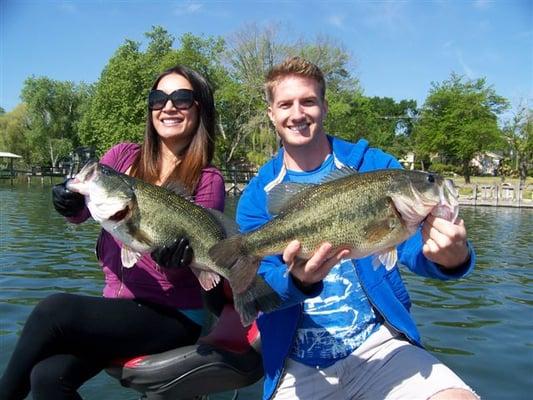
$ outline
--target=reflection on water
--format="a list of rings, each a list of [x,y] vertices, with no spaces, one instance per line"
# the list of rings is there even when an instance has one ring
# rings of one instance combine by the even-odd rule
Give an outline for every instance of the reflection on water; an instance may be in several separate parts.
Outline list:
[[[532,314],[533,298],[532,241],[533,211],[507,208],[464,208],[461,212],[477,252],[477,269],[470,277],[457,281],[444,282],[434,281],[403,272],[413,303],[413,314],[421,331],[425,346],[449,365],[485,399],[528,398],[533,386],[530,376],[533,369],[533,323]],[[49,188],[36,185],[31,187],[0,187],[0,245],[2,262],[0,270],[0,371],[2,371],[13,348],[18,334],[32,308],[40,299],[59,291],[96,295],[101,293],[102,275],[96,263],[93,250],[98,228],[93,222],[76,226],[66,223],[52,208]],[[84,385],[82,392],[85,399],[109,398],[123,400],[136,398],[135,392],[123,388],[104,373]],[[257,385],[242,392],[240,397],[248,399],[260,398],[260,389]],[[229,199],[228,212],[232,214],[234,207],[233,199]]]

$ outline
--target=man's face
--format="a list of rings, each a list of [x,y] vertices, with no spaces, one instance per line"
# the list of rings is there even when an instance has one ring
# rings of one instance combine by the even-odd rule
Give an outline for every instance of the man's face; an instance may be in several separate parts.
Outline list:
[[[318,84],[315,80],[308,78],[296,76],[288,76],[282,80],[274,87],[272,95],[272,102],[268,108],[268,114],[285,146],[304,146],[312,142],[319,136],[325,134],[323,128],[323,121],[327,112],[327,103],[321,99]]]

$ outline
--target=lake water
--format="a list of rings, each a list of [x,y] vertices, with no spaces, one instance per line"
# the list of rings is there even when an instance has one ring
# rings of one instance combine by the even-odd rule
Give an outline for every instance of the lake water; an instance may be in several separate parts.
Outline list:
[[[521,399],[532,398],[533,388],[533,210],[504,208],[474,208],[462,207],[461,216],[465,220],[478,255],[478,266],[472,275],[459,281],[443,282],[424,279],[407,272],[403,274],[414,304],[412,310],[427,348],[453,369],[485,399]],[[95,261],[93,249],[98,228],[93,222],[76,226],[67,223],[52,209],[50,187],[36,184],[11,187],[4,184],[0,189],[0,373],[3,371],[27,316],[38,301],[49,295],[60,291],[96,295],[101,293],[102,275]],[[110,399],[129,400],[139,398],[136,392],[124,388],[104,372],[87,383],[80,391],[86,400]],[[240,391],[240,399],[260,399],[260,384]],[[228,199],[228,212],[233,213],[234,199]],[[231,398],[226,394],[212,397],[218,399]]]

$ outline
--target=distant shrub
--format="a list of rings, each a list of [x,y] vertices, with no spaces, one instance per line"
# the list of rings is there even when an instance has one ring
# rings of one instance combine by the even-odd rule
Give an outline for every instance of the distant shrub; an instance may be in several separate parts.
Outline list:
[[[453,175],[457,174],[460,175],[462,171],[461,172],[461,168],[453,165],[440,163],[438,162],[433,162],[428,169],[429,171],[434,172],[441,175]]]

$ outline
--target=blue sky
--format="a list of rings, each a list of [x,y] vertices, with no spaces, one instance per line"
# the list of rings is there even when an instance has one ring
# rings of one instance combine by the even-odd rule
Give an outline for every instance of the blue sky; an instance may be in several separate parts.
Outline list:
[[[0,106],[10,112],[20,101],[19,95],[25,79],[31,75],[78,82],[95,82],[111,56],[126,38],[146,44],[145,34],[154,25],[161,25],[177,38],[188,31],[196,35],[229,37],[249,23],[265,26],[275,24],[282,26],[285,37],[289,34],[313,40],[318,35],[326,35],[343,45],[351,56],[352,73],[359,78],[366,95],[391,97],[397,100],[415,99],[421,106],[427,96],[432,82],[441,82],[449,78],[452,71],[473,79],[485,77],[498,93],[516,104],[523,98],[533,107],[533,0],[421,1],[298,1],[294,0],[248,1],[156,1],[110,0],[104,1],[0,0]]]

